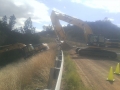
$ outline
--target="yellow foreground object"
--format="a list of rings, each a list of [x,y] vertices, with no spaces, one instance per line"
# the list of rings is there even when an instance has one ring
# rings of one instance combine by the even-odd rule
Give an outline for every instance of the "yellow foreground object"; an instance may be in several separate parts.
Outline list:
[[[116,67],[116,69],[114,73],[116,74],[120,74],[119,62]]]
[[[109,73],[107,80],[110,81],[114,81],[115,80],[113,76],[113,68],[111,66]]]

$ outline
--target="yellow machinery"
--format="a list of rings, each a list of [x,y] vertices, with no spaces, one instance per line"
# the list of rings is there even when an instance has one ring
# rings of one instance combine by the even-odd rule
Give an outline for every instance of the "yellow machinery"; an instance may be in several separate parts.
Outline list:
[[[120,46],[120,41],[117,39],[106,39],[106,47],[119,48]]]
[[[4,46],[0,46],[0,53],[2,53],[13,50],[17,49],[21,49],[25,47],[26,47],[26,45],[21,43],[15,43],[17,44],[13,44]]]
[[[49,47],[47,43],[43,43],[35,45],[34,44],[34,48],[36,52],[47,50],[49,49]]]
[[[75,18],[65,14],[54,11],[52,11],[51,16],[52,26],[53,24],[54,30],[56,34],[59,38],[59,40],[61,40],[65,42],[66,44],[66,36],[64,31],[59,21],[60,20],[64,21],[77,26],[81,28],[84,32],[85,40],[87,44],[88,47],[84,49],[77,48],[76,50],[80,55],[95,56],[101,56],[99,57],[103,56],[107,57],[116,58],[117,56],[117,54],[115,52],[104,50],[105,48],[105,40],[104,36],[100,35],[94,35],[91,28],[90,28],[88,24],[87,24],[83,21],[79,19]]]
[[[49,48],[48,44],[44,43],[36,45],[33,46],[32,44],[26,45],[22,43],[18,43],[9,45],[1,46],[0,47],[0,54],[2,54],[2,53],[14,50],[18,50],[17,49],[24,51],[22,52],[25,57],[31,56],[32,55],[36,52],[43,50],[48,50]]]

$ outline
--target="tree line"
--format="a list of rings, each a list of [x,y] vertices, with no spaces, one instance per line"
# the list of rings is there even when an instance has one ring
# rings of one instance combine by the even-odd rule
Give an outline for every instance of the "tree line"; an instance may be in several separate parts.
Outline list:
[[[31,18],[30,17],[27,19],[26,20],[24,23],[24,26],[23,27],[15,28],[16,23],[17,23],[15,15],[11,15],[9,18],[9,20],[6,15],[5,16],[4,15],[0,21],[0,46],[12,44],[18,43],[31,44],[36,44],[40,43],[40,36],[36,33],[35,32],[35,27],[33,27]]]

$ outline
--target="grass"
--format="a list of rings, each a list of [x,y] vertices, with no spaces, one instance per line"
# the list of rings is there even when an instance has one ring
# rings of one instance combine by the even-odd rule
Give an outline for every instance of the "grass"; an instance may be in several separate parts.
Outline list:
[[[42,88],[42,90],[46,88],[49,76],[49,72],[51,67],[53,67],[54,62],[56,54],[56,50],[52,48],[51,49],[42,53],[40,53],[33,57],[28,60],[22,60],[16,63],[14,63],[10,64],[3,68],[1,68],[0,73],[0,90],[34,90],[38,88],[41,90]]]
[[[64,68],[65,68],[63,76],[63,80],[64,86],[63,87],[64,89],[62,90],[89,90],[89,89],[85,87],[85,86],[80,78],[79,73],[78,75],[77,69],[74,62],[72,61],[69,55],[65,53],[65,61]]]

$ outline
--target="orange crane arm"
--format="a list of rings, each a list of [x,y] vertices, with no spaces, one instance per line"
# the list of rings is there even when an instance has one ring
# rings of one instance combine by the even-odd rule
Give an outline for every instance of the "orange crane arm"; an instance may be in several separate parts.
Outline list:
[[[73,24],[81,28],[82,28],[83,31],[84,29],[84,34],[86,42],[88,42],[88,36],[89,34],[93,34],[92,30],[89,26],[89,25],[85,23],[85,22],[81,20],[70,16],[65,14],[54,11],[52,11],[51,16],[51,18],[52,24],[56,33],[60,39],[65,41],[66,37],[65,33],[59,21],[60,20],[67,22],[71,24]]]

